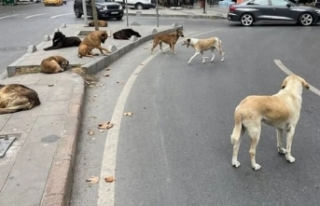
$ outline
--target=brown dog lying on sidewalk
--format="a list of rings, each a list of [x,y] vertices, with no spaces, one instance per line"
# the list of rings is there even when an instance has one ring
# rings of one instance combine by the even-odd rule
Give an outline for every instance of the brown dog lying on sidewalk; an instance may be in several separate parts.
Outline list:
[[[107,49],[102,47],[101,44],[101,43],[105,43],[105,41],[108,37],[108,35],[106,31],[93,31],[86,36],[79,46],[78,51],[78,57],[81,58],[84,56],[85,57],[93,57],[92,50],[95,48],[99,49],[101,53],[101,54],[105,55],[102,50],[106,51],[106,52],[110,53],[112,52]]]
[[[258,170],[262,167],[256,163],[256,149],[260,138],[261,126],[262,122],[277,129],[277,149],[279,154],[284,154],[287,161],[291,163],[295,162],[295,158],[291,154],[291,147],[295,129],[300,117],[300,113],[302,102],[302,97],[303,87],[309,90],[309,85],[302,77],[295,75],[290,75],[284,79],[281,90],[277,93],[271,96],[249,96],[242,100],[235,110],[234,117],[235,124],[231,138],[231,142],[233,146],[232,165],[239,168],[240,164],[237,159],[238,154],[241,141],[241,135],[247,130],[249,135],[251,138],[251,145],[249,150],[251,161],[251,165],[254,170]],[[286,130],[287,136],[286,148],[282,148],[282,134],[283,130]]]
[[[41,72],[49,74],[50,73],[56,73],[65,71],[69,65],[69,61],[63,57],[61,56],[50,56],[42,61],[40,67],[41,65]]]
[[[169,44],[169,45],[173,54],[177,54],[174,49],[174,47],[179,38],[180,37],[184,37],[184,35],[181,29],[177,29],[176,31],[172,33],[168,33],[156,34],[153,39],[153,45],[151,51],[152,56],[154,54],[153,51],[155,47],[159,44],[162,52],[165,53],[162,48],[162,42]]]
[[[108,22],[103,20],[98,20],[98,27],[107,27],[108,26]],[[94,26],[94,21],[92,21],[87,24],[89,25],[85,27],[94,27],[95,25]]]
[[[24,110],[29,110],[36,106],[40,105],[41,103],[39,98],[37,92],[23,85],[17,84],[0,85],[0,114],[7,114],[16,112]]]

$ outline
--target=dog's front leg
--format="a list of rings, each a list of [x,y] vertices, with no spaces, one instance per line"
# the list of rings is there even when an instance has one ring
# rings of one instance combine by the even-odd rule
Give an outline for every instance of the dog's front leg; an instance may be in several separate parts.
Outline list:
[[[211,49],[212,54],[212,58],[211,58],[210,62],[213,62],[215,57],[214,50],[214,48]]]
[[[195,57],[201,53],[199,52],[197,52],[189,59],[188,64],[190,64],[194,57]]]
[[[162,42],[159,43],[160,50],[164,53],[165,53],[167,52],[163,51],[162,44]]]
[[[173,55],[174,53],[176,56],[177,53],[175,51],[174,45],[175,46],[173,43],[171,44],[170,45]]]
[[[286,154],[286,149],[282,147],[283,136],[282,132],[283,134],[283,130],[281,129],[277,129],[277,149],[279,154]]]
[[[291,155],[291,149],[293,138],[295,131],[295,127],[291,126],[292,127],[288,127],[287,130],[286,148],[286,152],[285,156],[286,160],[290,162],[291,163],[295,162],[295,158]]]

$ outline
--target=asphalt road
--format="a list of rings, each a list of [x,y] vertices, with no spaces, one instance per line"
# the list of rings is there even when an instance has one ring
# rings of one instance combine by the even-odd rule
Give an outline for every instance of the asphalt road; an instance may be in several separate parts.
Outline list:
[[[237,170],[231,166],[232,146],[230,142],[230,135],[234,126],[233,113],[236,106],[245,96],[254,94],[269,95],[277,93],[286,74],[274,63],[275,58],[281,60],[286,67],[305,78],[313,86],[320,88],[320,73],[318,67],[320,63],[318,38],[319,26],[308,27],[267,25],[259,25],[249,28],[244,28],[224,21],[184,20],[185,35],[197,35],[202,38],[216,36],[221,37],[226,54],[224,62],[220,62],[220,57],[217,53],[214,63],[201,64],[201,56],[196,57],[190,65],[186,63],[194,53],[192,49],[181,46],[181,42],[176,45],[177,55],[163,54],[150,58],[150,43],[146,43],[128,54],[109,67],[110,77],[103,77],[106,71],[100,72],[100,87],[88,88],[81,136],[79,141],[71,206],[97,205],[97,201],[111,201],[118,206],[268,206],[314,206],[319,204],[320,198],[319,152],[320,144],[319,125],[320,97],[311,91],[304,91],[302,111],[293,142],[292,153],[296,160],[293,164],[288,163],[283,156],[278,155],[276,147],[276,130],[264,125],[257,151],[257,161],[263,168],[259,171],[253,171],[250,166],[249,153],[249,138],[243,138],[238,160],[243,164]],[[112,174],[112,161],[115,161],[115,177],[114,188],[105,183],[102,176],[99,183],[91,185],[84,181],[91,176]],[[107,132],[97,130],[97,124],[120,119],[119,124]],[[122,112],[133,112],[133,117],[124,117]],[[90,130],[95,131],[93,136],[87,135]]]

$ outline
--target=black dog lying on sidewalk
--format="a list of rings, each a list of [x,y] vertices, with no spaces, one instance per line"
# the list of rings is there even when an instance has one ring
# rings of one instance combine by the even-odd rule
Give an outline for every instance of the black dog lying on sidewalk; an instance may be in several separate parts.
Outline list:
[[[43,49],[45,50],[45,51],[57,49],[69,47],[79,46],[81,42],[80,38],[76,37],[66,37],[62,32],[58,31],[56,32],[55,33],[52,41],[53,43],[53,45],[49,47]]]
[[[129,29],[123,29],[118,31],[114,33],[113,34],[113,38],[115,39],[124,40],[128,40],[132,37],[130,36],[134,36],[141,37],[141,35],[137,32],[132,29],[128,28]]]

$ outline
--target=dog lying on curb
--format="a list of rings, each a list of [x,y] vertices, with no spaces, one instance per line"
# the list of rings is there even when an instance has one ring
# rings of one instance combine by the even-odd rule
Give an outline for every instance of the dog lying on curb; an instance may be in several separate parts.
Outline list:
[[[103,53],[103,50],[107,52],[108,53],[113,53],[107,49],[102,47],[101,44],[101,43],[105,43],[105,42],[108,37],[108,35],[106,31],[93,31],[86,36],[79,46],[78,51],[78,57],[81,58],[84,56],[85,57],[93,57],[92,50],[95,48],[99,49],[102,55],[108,56],[107,55]]]
[[[108,27],[108,22],[103,20],[98,20],[98,27]],[[94,21],[92,21],[87,24],[89,25],[84,27],[94,27],[95,25],[94,26]]]
[[[195,50],[195,54],[189,59],[188,64],[190,64],[193,59],[194,58],[198,55],[201,54],[203,59],[201,63],[205,63],[205,58],[209,58],[208,57],[204,57],[203,54],[204,51],[211,50],[212,54],[211,63],[215,59],[214,50],[217,49],[221,55],[221,61],[224,61],[224,56],[225,52],[222,51],[222,42],[219,38],[215,37],[211,37],[211,38],[204,39],[190,38],[185,39],[182,45],[187,45],[187,49],[190,46],[194,48]]]
[[[249,150],[251,161],[251,165],[254,170],[258,170],[262,167],[256,163],[256,149],[260,138],[261,126],[262,122],[268,125],[276,128],[277,134],[277,149],[279,154],[284,154],[287,161],[291,163],[295,162],[295,158],[291,155],[291,147],[295,129],[300,117],[300,112],[302,104],[302,97],[303,87],[309,90],[309,85],[302,77],[295,75],[290,75],[284,79],[281,90],[277,93],[271,96],[249,96],[242,100],[235,110],[234,117],[235,124],[231,138],[231,142],[233,146],[232,165],[239,168],[240,164],[237,159],[238,154],[241,141],[241,136],[246,130],[251,138],[251,145]],[[286,130],[287,134],[286,148],[282,147],[283,130]]]
[[[23,85],[19,84],[15,84],[1,85],[0,83],[0,114],[7,114],[16,112],[24,110],[29,110],[41,104],[40,100],[38,96],[37,92]]]
[[[63,48],[78,46],[79,46],[81,42],[80,38],[76,37],[66,37],[62,32],[58,31],[54,33],[53,41],[52,39],[53,45],[44,49],[45,51],[58,49]]]
[[[118,31],[114,33],[113,34],[113,38],[115,39],[124,40],[128,40],[132,37],[130,36],[137,36],[135,37],[140,38],[141,36],[140,34],[132,29],[128,28],[129,29],[123,29]]]
[[[173,54],[177,54],[175,51],[175,45],[179,38],[180,37],[184,37],[184,35],[181,29],[178,28],[175,32],[171,33],[166,33],[156,34],[153,39],[153,45],[151,49],[151,53],[152,55],[154,54],[153,51],[155,47],[159,44],[162,52],[165,53],[162,48],[162,42],[163,42],[169,45]]]
[[[41,72],[44,73],[50,74],[51,73],[57,73],[65,71],[68,67],[69,65],[69,61],[63,57],[61,56],[50,56],[42,61],[40,66],[41,68]]]

